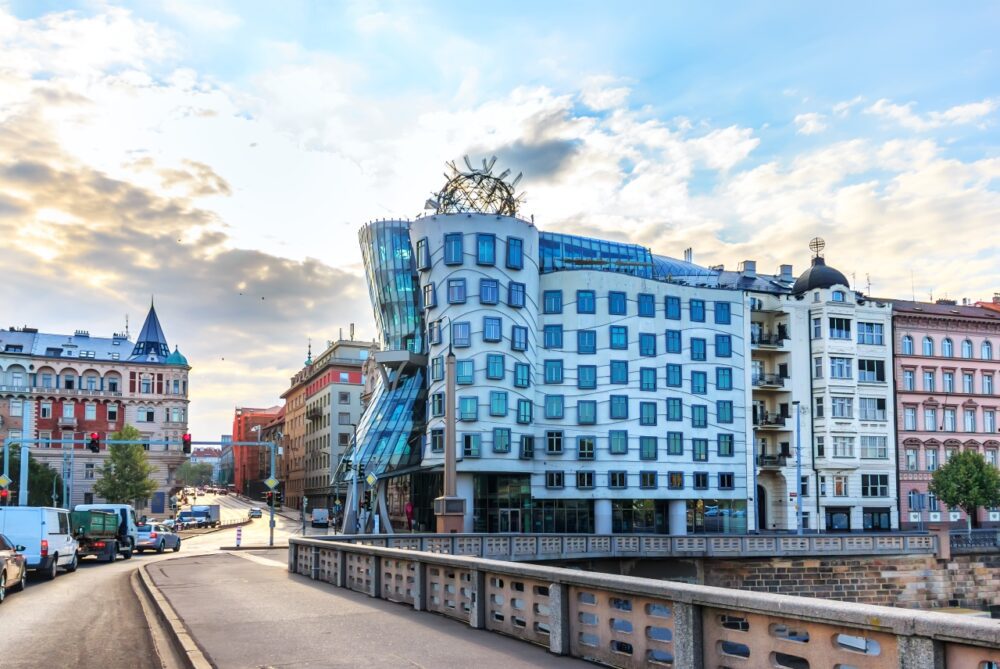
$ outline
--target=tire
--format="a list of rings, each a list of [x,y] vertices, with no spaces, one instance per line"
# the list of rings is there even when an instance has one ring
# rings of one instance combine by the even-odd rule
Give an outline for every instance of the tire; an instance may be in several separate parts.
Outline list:
[[[118,548],[116,543],[112,545],[107,557],[106,558],[106,563],[113,563],[116,561],[118,554]]]
[[[165,546],[164,541],[160,540],[162,541],[158,544],[156,551],[158,554],[162,554],[165,550]]]
[[[2,604],[6,596],[6,572],[0,572],[0,604]]]
[[[51,560],[49,565],[43,573],[43,578],[46,580],[53,580],[57,577],[58,573],[58,555],[55,555]]]
[[[123,559],[127,560],[131,559],[135,550],[130,539],[128,547],[123,553]]]
[[[179,552],[179,551],[181,547],[181,542],[179,539],[176,544],[172,550],[174,551],[172,552]]]
[[[72,560],[69,565],[66,566],[66,571],[69,573],[75,572],[78,568],[79,564],[79,557],[77,553],[74,553]]]

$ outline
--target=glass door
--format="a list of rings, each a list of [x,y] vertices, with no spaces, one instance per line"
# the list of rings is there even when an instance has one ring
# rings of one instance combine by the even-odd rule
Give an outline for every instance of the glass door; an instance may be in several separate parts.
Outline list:
[[[500,533],[521,533],[522,529],[520,519],[521,511],[518,509],[499,509],[499,529]]]

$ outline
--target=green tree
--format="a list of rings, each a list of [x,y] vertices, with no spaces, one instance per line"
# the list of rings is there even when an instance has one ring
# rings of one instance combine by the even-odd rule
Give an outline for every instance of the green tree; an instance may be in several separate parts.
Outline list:
[[[971,532],[971,522],[979,507],[989,507],[1000,506],[1000,471],[986,461],[980,453],[970,450],[957,453],[944,465],[934,473],[929,488],[940,500],[951,507],[959,507],[965,511],[967,518],[967,529]]]
[[[63,504],[62,495],[62,478],[56,471],[34,459],[29,457],[28,484],[28,506],[53,506],[52,492],[54,483],[56,492],[56,504]],[[9,476],[13,482],[10,488],[11,504],[16,503],[17,495],[17,489],[20,479],[20,446],[11,444],[10,471]]]
[[[112,503],[131,503],[135,500],[148,498],[159,487],[150,476],[155,468],[149,463],[142,444],[111,444],[108,449],[108,458],[99,471],[101,477],[95,482],[94,490],[97,495]],[[113,434],[110,440],[142,440],[142,435],[134,426],[126,425],[122,430]]]
[[[211,483],[213,468],[211,464],[207,463],[196,463],[186,462],[179,466],[175,473],[175,477],[178,483],[185,486],[203,486]]]

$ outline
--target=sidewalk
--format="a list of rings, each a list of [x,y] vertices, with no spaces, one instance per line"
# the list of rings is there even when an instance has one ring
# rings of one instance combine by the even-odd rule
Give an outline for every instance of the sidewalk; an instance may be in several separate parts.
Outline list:
[[[417,612],[400,605],[315,582],[287,571],[286,550],[263,550],[234,555],[210,555],[174,559],[152,564],[147,568],[152,581],[172,605],[202,650],[221,669],[251,667],[423,667],[495,669],[527,669],[537,667],[579,667],[594,666],[579,660],[551,655],[546,649],[494,633],[479,630],[435,614]]]

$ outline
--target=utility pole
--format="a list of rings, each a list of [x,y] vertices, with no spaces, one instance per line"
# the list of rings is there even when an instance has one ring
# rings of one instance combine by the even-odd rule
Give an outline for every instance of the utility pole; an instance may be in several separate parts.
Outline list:
[[[795,485],[796,495],[797,531],[797,535],[803,535],[803,519],[801,483],[802,477],[801,442],[801,421],[800,423],[801,412],[800,401],[796,400],[793,403],[796,423],[795,427],[796,443],[796,481]]]

